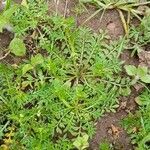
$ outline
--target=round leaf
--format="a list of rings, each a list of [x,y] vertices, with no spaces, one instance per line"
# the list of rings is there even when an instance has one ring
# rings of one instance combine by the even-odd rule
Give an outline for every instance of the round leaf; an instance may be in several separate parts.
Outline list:
[[[132,65],[127,65],[129,66],[126,65],[125,67],[127,74],[131,76],[135,76],[137,72],[137,68],[136,67]]]
[[[22,40],[18,38],[14,38],[11,42],[9,46],[9,48],[11,51],[11,53],[15,54],[17,56],[24,56],[26,53],[26,48],[24,43],[23,40]]]
[[[146,75],[142,77],[141,76],[141,80],[145,83],[150,83],[150,75]]]
[[[43,56],[40,54],[36,54],[38,55],[32,56],[31,60],[31,64],[34,66],[41,64],[44,62]]]

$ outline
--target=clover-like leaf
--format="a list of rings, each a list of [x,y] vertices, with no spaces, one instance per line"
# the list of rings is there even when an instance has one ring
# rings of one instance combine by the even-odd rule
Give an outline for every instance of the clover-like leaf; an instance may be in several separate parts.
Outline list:
[[[145,83],[150,83],[150,75],[146,75],[142,77],[141,76],[141,81],[143,81]]]
[[[137,72],[137,68],[135,66],[131,65],[125,65],[125,69],[128,75],[133,76],[135,76]]]
[[[11,52],[12,53],[16,55],[17,56],[24,56],[26,53],[26,48],[24,43],[22,39],[16,38],[14,38],[11,42],[9,46],[9,48]]]
[[[147,67],[143,66],[141,67],[140,65],[137,70],[137,75],[140,77],[145,77],[147,75],[148,69]]]

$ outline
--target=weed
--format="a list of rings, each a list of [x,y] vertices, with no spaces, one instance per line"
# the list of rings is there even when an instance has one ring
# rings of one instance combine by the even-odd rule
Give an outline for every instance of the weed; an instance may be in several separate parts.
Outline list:
[[[136,102],[140,105],[140,109],[141,110],[137,111],[135,115],[131,114],[127,117],[129,118],[124,119],[123,124],[125,128],[131,136],[132,142],[134,144],[137,146],[136,150],[148,150],[150,148],[149,146],[150,134],[149,136],[150,128],[150,123],[149,116],[150,110],[149,99],[150,95],[149,91],[144,91],[137,99],[136,97]]]
[[[100,143],[99,150],[111,150],[111,144],[106,140],[105,140]]]
[[[150,43],[150,35],[149,37],[150,33],[149,35],[150,31],[150,15],[148,12],[147,14],[142,20],[139,26],[137,27],[133,26],[130,30],[129,38],[131,39],[129,49],[130,49],[134,50],[132,52],[132,56],[136,53],[140,53],[143,49],[144,51],[144,47]]]
[[[125,66],[126,71],[129,76],[133,76],[135,78],[132,80],[132,84],[134,84],[139,80],[140,80],[145,83],[150,83],[150,76],[148,71],[148,67],[142,66],[138,66],[138,68],[136,68],[136,67],[132,65],[127,65],[129,66]]]

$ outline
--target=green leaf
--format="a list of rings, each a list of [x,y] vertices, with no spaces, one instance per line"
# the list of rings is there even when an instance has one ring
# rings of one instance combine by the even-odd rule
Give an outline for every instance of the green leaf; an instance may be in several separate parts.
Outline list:
[[[32,68],[34,67],[30,64],[26,64],[24,67],[23,65],[22,72],[23,75],[30,70],[34,69]]]
[[[14,5],[12,6],[8,9],[5,11],[4,12],[2,15],[4,17],[8,19],[10,19],[14,13],[19,7],[18,6],[20,5]]]
[[[24,56],[26,53],[26,48],[24,43],[23,40],[22,40],[18,38],[14,38],[11,42],[9,46],[10,51],[17,56]]]
[[[129,66],[125,65],[125,69],[128,75],[133,76],[135,76],[137,72],[137,68],[136,67],[132,65],[127,65]]]
[[[89,147],[89,143],[88,142],[89,136],[86,134],[85,134],[81,137],[76,137],[78,138],[74,141],[73,145],[79,150],[83,150]]]
[[[11,6],[12,0],[6,0],[5,11],[9,9]]]
[[[137,70],[137,75],[140,77],[144,77],[146,74],[147,76],[148,68],[144,66],[140,67],[140,65]]]
[[[142,77],[141,76],[141,81],[143,81],[145,83],[150,83],[150,75],[146,75]]]
[[[0,32],[2,32],[4,27],[8,24],[9,21],[5,18],[2,16],[0,16]]]
[[[32,56],[31,59],[31,64],[34,66],[41,64],[44,62],[43,56],[40,54],[35,55],[37,56]]]

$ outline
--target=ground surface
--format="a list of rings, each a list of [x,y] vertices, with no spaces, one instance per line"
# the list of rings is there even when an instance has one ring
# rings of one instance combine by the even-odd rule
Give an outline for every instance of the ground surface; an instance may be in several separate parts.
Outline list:
[[[98,150],[100,142],[106,139],[111,142],[114,146],[116,150],[132,150],[134,149],[130,142],[130,139],[127,134],[122,128],[120,124],[120,121],[125,117],[126,117],[129,111],[135,111],[136,107],[136,105],[134,101],[137,96],[138,96],[139,92],[139,90],[133,89],[131,95],[125,98],[124,97],[120,98],[120,108],[116,111],[118,112],[114,113],[107,114],[103,117],[98,120],[96,124],[96,133],[93,138],[90,142],[90,150]],[[105,13],[103,17],[102,21],[100,21],[100,14],[99,14],[95,17],[86,23],[85,25],[91,28],[96,32],[101,29],[106,30],[110,36],[112,40],[115,40],[119,38],[119,36],[123,35],[124,31],[120,20],[118,14],[115,10],[110,10]],[[68,16],[72,15],[72,16],[76,17],[76,19],[77,25],[81,25],[90,15],[92,13],[96,10],[91,6],[90,5],[88,11],[76,16],[74,12],[76,2],[74,1],[73,1],[66,3],[66,1],[61,0],[59,4],[57,6],[52,2],[49,3],[49,7],[50,13],[56,10],[61,14]],[[5,48],[8,46],[11,39],[13,35],[12,34],[5,31],[4,33],[0,33],[0,46],[1,48]],[[137,58],[130,57],[130,51],[126,51],[122,54],[121,59],[125,61],[126,64],[133,64],[137,66],[138,62]],[[19,60],[15,60],[10,56],[5,58],[5,63],[9,63],[13,64],[18,63]],[[2,57],[3,53],[0,53],[0,57]]]

